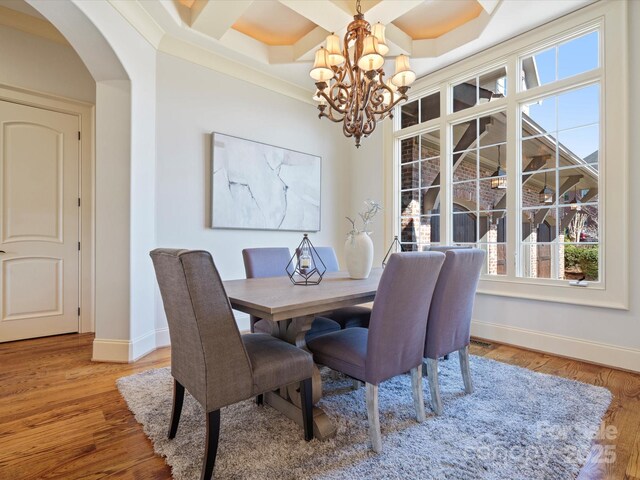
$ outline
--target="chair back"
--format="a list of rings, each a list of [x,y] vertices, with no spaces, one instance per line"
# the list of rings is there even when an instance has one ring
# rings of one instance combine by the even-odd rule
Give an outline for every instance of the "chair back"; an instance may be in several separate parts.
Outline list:
[[[326,268],[326,272],[336,272],[340,270],[338,260],[335,251],[333,247],[315,247],[315,252],[312,250],[311,254],[313,257],[315,263],[319,263],[316,257],[315,253],[317,252],[317,256],[319,256]]]
[[[173,377],[185,387],[209,412],[251,396],[253,385],[252,368],[233,315],[231,307],[223,285],[210,253],[203,251],[195,251],[171,249],[155,249],[150,253],[154,266],[167,318],[171,342],[171,365]]]
[[[251,248],[243,249],[242,252],[246,276],[246,278],[254,278],[284,276],[287,274],[286,268],[291,258],[290,250],[286,247],[265,247],[263,248]]]
[[[445,258],[444,254],[437,252],[406,252],[392,254],[382,274],[372,310],[369,328],[365,369],[365,381],[375,385],[387,379],[405,372],[421,364],[429,309],[439,272]]]
[[[446,251],[446,258],[437,282],[429,314],[424,353],[424,357],[435,359],[465,347],[470,344],[470,328],[471,318],[475,296],[481,270],[484,264],[485,252],[480,249],[458,249]]]
[[[455,246],[437,245],[435,246],[431,246],[428,251],[440,252],[444,253],[451,250],[459,250],[470,249],[473,247],[469,246]]]

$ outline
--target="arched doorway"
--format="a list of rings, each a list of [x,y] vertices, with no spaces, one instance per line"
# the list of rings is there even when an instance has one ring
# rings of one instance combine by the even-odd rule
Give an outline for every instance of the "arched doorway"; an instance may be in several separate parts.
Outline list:
[[[78,54],[96,81],[95,214],[94,220],[95,234],[95,337],[93,360],[130,361],[156,348],[154,318],[154,276],[147,254],[155,245],[155,49],[145,41],[108,2],[90,2],[26,0],[60,31]]]

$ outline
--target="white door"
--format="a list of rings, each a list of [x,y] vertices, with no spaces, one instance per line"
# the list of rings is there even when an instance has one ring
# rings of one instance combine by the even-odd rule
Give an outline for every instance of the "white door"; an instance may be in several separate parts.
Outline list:
[[[9,102],[0,101],[0,332],[0,342],[74,332],[78,332],[79,318],[79,138],[79,117]]]

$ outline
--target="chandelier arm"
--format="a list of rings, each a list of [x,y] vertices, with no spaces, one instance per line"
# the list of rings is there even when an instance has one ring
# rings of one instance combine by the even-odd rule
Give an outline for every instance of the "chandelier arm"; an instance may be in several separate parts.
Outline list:
[[[333,115],[333,111],[329,109],[329,114],[328,114],[323,111],[322,110],[318,117],[324,117],[328,118],[331,122],[338,123],[343,122],[344,118],[344,115],[342,118],[338,118]]]
[[[329,91],[329,93],[334,102],[337,102],[337,106],[341,114],[345,114],[349,99],[351,93],[347,85],[341,82],[335,82]],[[344,93],[344,97],[341,97],[340,93]],[[341,98],[344,98],[344,101],[341,101]]]
[[[358,72],[353,72],[357,67],[357,59],[355,59],[356,52],[354,46],[354,58],[356,65],[352,67],[351,60],[349,54],[349,50],[348,46],[350,31],[347,31],[344,37],[344,44],[343,55],[345,59],[345,66],[343,67],[345,72],[345,77],[348,72],[349,76],[351,85],[355,85],[355,79],[354,75]]]
[[[402,95],[391,103],[386,107],[381,110],[377,110],[374,112],[381,115],[383,114],[387,114],[393,110],[399,103],[407,100],[408,98],[406,94],[402,94]]]
[[[363,124],[362,132],[367,136],[375,130],[376,124],[375,118],[370,110],[368,110],[367,113],[367,119],[366,123]]]
[[[347,112],[343,109],[342,109],[338,106],[336,104],[333,99],[329,96],[323,91],[319,91],[319,95],[326,100],[330,107],[330,109],[332,109],[336,111],[341,114],[345,114]]]
[[[353,137],[353,132],[347,129],[346,125],[348,124],[344,123],[343,124],[343,133],[347,138]]]

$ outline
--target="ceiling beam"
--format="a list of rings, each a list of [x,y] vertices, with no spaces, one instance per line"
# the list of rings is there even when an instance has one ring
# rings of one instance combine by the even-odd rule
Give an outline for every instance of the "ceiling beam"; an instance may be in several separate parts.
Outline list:
[[[402,30],[392,23],[386,24],[385,35],[388,45],[393,45],[399,49],[401,53],[408,55],[412,55],[413,49],[413,39],[407,34]]]
[[[253,0],[235,0],[232,2],[221,0],[196,0],[191,9],[191,27],[218,40],[221,38],[242,15],[253,2]]]
[[[389,24],[406,13],[423,3],[423,0],[404,0],[399,2],[397,1],[385,1],[383,0],[365,12],[365,18],[372,24],[379,22],[385,25]]]
[[[501,0],[477,0],[477,1],[488,14],[491,15],[495,10],[499,4]]]
[[[350,15],[337,5],[332,2],[324,0],[279,0],[282,4],[311,21],[325,30],[329,32],[336,32],[345,27],[348,23],[352,21],[352,16]]]
[[[415,40],[413,43],[413,55],[416,57],[425,58],[436,57],[472,42],[478,39],[485,30],[490,22],[491,16],[483,10],[478,17],[436,38],[432,39]]]
[[[330,33],[330,32],[319,26],[318,26],[299,40],[293,45],[293,61],[298,61],[299,60],[311,51],[316,49],[323,42]]]

